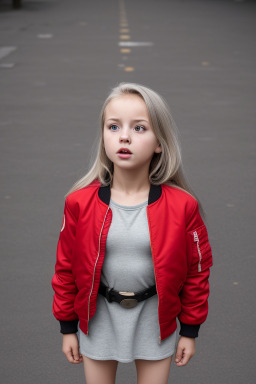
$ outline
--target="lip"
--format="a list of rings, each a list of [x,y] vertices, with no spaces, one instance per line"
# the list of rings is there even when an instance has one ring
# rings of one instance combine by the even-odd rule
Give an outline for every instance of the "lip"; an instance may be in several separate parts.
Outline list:
[[[128,152],[128,154],[132,154],[130,150],[127,148],[123,147],[119,149],[117,153],[119,154],[121,150],[122,151],[123,150]]]
[[[117,153],[118,157],[126,159],[126,158],[130,158],[132,154],[130,153],[125,153],[127,154],[121,153]]]

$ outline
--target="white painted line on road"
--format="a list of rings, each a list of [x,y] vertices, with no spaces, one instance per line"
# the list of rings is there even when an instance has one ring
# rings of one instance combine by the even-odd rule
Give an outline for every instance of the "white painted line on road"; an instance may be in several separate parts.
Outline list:
[[[38,34],[37,37],[41,39],[50,39],[54,36],[51,34]]]
[[[0,47],[0,60],[8,55],[12,52],[16,50],[16,47],[15,47],[9,46],[11,47]]]
[[[15,63],[1,63],[0,66],[2,68],[13,68],[15,65]]]
[[[155,44],[151,42],[135,42],[129,41],[127,42],[119,42],[118,44],[119,46],[128,47],[134,47],[139,46],[137,47],[146,46],[152,46]]]

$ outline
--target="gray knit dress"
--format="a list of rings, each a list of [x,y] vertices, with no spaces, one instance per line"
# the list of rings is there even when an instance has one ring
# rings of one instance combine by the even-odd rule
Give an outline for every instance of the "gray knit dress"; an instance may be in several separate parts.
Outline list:
[[[163,359],[175,353],[177,330],[159,345],[159,338],[160,332],[158,318],[158,295],[156,294],[150,298],[138,303],[136,307],[128,309],[115,302],[110,303],[102,295],[98,293],[96,313],[89,321],[89,334],[85,335],[79,328],[78,333],[80,353],[93,359],[102,360],[115,360],[125,363],[131,362],[136,359],[157,360]],[[147,215],[147,201],[136,206],[126,206],[118,204],[111,199],[110,204],[113,214],[107,238],[105,254],[101,275],[101,281],[108,286],[118,291],[140,291],[155,284],[154,268],[151,251]]]

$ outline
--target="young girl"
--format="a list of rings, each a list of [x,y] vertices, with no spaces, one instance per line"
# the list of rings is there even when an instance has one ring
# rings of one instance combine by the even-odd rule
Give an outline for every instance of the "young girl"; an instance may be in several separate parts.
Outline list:
[[[206,228],[200,214],[199,203],[188,188],[182,169],[181,157],[173,120],[166,104],[160,96],[150,89],[137,84],[121,83],[111,93],[103,105],[101,116],[101,135],[97,157],[90,171],[74,185],[66,196],[63,220],[57,248],[57,259],[52,284],[54,290],[53,313],[60,323],[63,340],[63,351],[69,362],[77,364],[84,361],[86,384],[114,384],[118,362],[128,362],[135,361],[138,384],[167,384],[172,357],[175,353],[177,325],[176,317],[181,324],[175,358],[176,366],[185,366],[195,352],[195,342],[200,326],[206,319],[208,310],[209,282],[209,269],[212,265],[212,255]]]

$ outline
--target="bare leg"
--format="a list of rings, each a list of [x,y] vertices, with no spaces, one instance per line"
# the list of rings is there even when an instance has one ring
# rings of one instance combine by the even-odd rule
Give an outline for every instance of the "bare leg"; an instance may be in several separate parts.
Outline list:
[[[85,374],[86,384],[115,384],[116,374],[118,363],[118,361],[114,360],[97,360],[89,358],[90,357],[83,356],[84,368]]]
[[[136,359],[135,361],[137,373],[137,384],[167,384],[170,371],[172,356],[159,360],[152,360]]]

